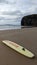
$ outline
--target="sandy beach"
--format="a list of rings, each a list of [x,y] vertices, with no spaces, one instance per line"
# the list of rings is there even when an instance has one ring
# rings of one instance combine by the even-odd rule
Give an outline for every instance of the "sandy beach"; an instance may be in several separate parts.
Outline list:
[[[32,27],[34,28],[24,28],[20,29],[16,30],[18,29],[14,30],[1,30],[0,33],[0,65],[37,65],[37,27]],[[28,49],[35,54],[35,58],[34,59],[30,59],[18,53],[12,49],[8,47],[1,42],[3,40],[9,40],[17,43],[18,44],[22,45],[23,46]]]

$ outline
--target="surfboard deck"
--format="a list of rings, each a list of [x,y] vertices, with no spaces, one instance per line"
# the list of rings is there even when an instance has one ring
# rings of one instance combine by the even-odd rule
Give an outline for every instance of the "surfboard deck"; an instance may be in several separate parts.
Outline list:
[[[2,42],[11,48],[15,50],[21,54],[27,57],[32,58],[34,57],[34,54],[22,46],[19,45],[14,42],[7,40],[3,40]]]

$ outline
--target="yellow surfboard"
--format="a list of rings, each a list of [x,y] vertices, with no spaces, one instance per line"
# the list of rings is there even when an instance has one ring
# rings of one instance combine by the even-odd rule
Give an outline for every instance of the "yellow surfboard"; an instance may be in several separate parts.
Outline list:
[[[7,40],[3,40],[2,42],[11,48],[15,50],[23,55],[27,57],[32,58],[34,57],[34,54],[22,46],[19,45],[14,42]]]

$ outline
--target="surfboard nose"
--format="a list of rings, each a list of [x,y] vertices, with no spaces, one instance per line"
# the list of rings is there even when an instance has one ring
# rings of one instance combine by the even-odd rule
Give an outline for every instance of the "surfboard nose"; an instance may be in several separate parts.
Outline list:
[[[35,58],[35,57],[34,53],[33,56],[30,58]]]

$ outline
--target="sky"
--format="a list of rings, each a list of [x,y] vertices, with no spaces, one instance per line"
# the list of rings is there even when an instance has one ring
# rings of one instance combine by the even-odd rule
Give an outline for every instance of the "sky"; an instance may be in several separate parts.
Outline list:
[[[23,15],[28,15],[28,14],[37,13],[37,0],[0,0],[0,24],[6,24],[6,23],[13,24],[14,23],[16,24],[15,22],[17,21],[19,21],[19,24],[20,24],[20,20],[19,20]],[[17,23],[18,24],[18,23]]]

